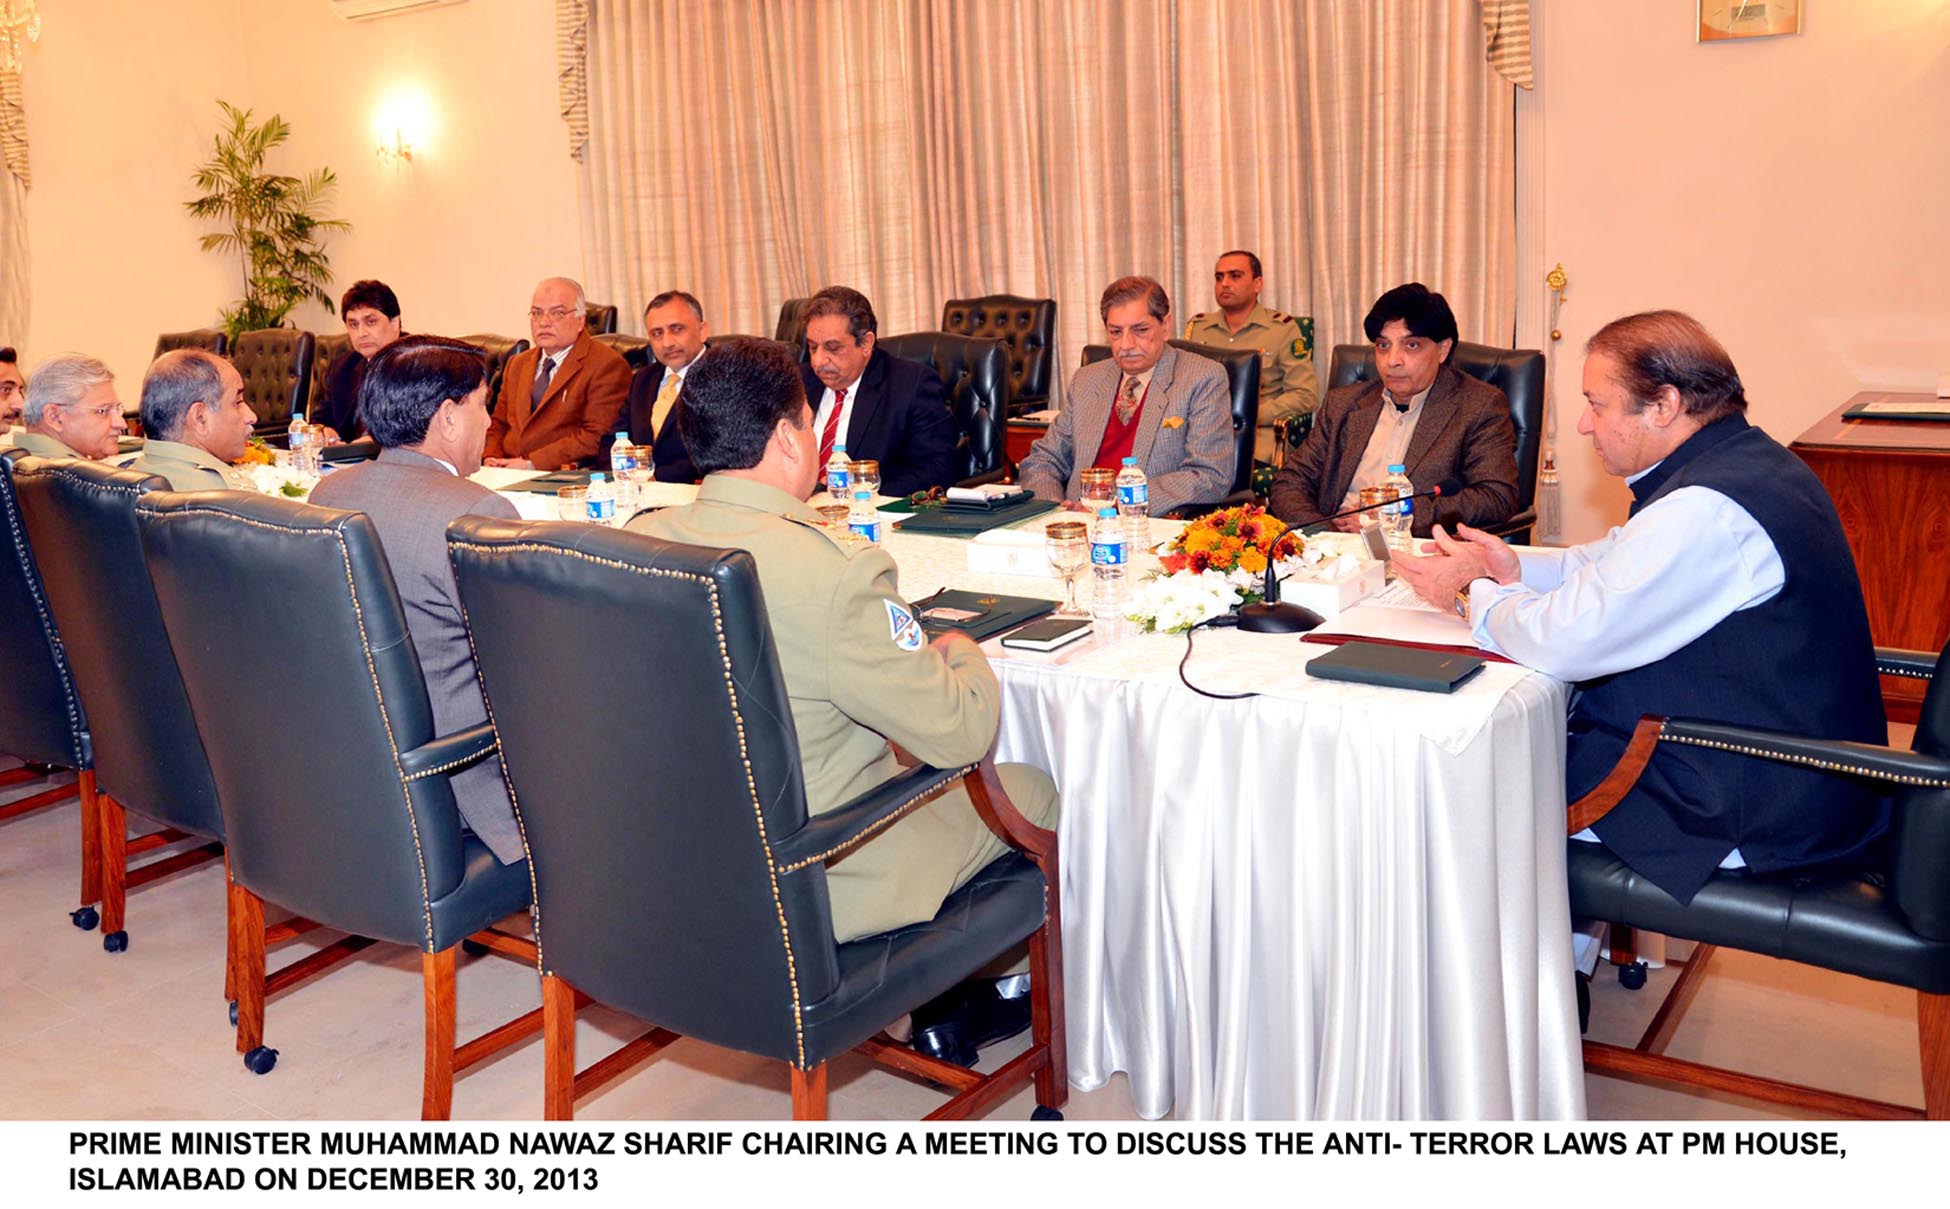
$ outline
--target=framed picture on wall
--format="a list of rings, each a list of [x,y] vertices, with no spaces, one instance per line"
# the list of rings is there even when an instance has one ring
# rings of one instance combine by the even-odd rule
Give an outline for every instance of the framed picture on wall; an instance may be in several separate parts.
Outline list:
[[[1790,34],[1797,34],[1801,31],[1803,0],[1699,0],[1697,42],[1706,42]]]

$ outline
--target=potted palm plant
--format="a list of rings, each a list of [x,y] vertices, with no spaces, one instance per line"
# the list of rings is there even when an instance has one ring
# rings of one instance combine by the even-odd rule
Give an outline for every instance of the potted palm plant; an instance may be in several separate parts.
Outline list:
[[[223,229],[202,236],[203,249],[238,257],[244,282],[243,298],[222,312],[223,325],[233,343],[241,332],[282,325],[285,316],[305,299],[316,298],[330,313],[335,307],[326,289],[332,279],[324,236],[351,229],[346,221],[325,216],[337,181],[331,169],[321,167],[302,178],[266,171],[267,154],[290,138],[290,127],[278,114],[254,124],[252,111],[218,101],[228,124],[214,137],[212,155],[191,177],[201,195],[184,204],[194,216],[220,223]]]

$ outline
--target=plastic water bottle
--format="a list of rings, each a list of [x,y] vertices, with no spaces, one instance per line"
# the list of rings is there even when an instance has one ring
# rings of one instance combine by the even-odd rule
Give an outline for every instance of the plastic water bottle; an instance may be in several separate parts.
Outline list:
[[[827,490],[835,503],[850,504],[853,498],[850,463],[843,444],[837,444],[825,468]]]
[[[879,543],[882,539],[882,526],[878,513],[873,504],[871,492],[863,488],[853,492],[849,513],[849,530],[857,538],[872,543]]]
[[[1148,519],[1148,482],[1135,457],[1125,457],[1115,479],[1118,513],[1123,522],[1127,540],[1137,549],[1145,550],[1151,547]]]
[[[619,431],[615,435],[610,454],[610,481],[615,484],[624,482],[629,472],[637,467],[636,448],[631,442],[627,431]]]
[[[1384,539],[1392,549],[1408,550],[1412,540],[1413,501],[1407,497],[1413,494],[1415,489],[1402,464],[1390,464],[1387,476],[1380,485],[1386,502],[1381,509],[1381,521]]]
[[[306,417],[301,413],[294,412],[291,417],[287,433],[291,468],[302,473],[311,468],[307,448],[309,444]]]
[[[601,471],[592,474],[588,485],[587,504],[587,517],[590,522],[612,527],[616,522],[616,509],[615,488]]]
[[[1128,541],[1124,524],[1114,509],[1106,507],[1100,509],[1091,533],[1091,560],[1094,582],[1092,614],[1100,621],[1115,621],[1122,616],[1125,602]]]

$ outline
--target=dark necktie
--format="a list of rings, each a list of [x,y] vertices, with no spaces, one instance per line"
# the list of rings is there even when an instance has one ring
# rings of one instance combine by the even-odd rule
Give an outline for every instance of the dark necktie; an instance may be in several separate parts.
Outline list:
[[[531,409],[538,408],[546,392],[555,367],[553,359],[545,354],[539,360],[538,370],[531,391]]]
[[[1140,404],[1139,389],[1140,385],[1139,378],[1126,376],[1124,384],[1116,403],[1116,411],[1120,424],[1129,425]]]

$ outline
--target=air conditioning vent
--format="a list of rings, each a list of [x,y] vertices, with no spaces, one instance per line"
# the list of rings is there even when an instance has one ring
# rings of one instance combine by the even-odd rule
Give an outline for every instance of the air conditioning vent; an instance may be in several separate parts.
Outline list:
[[[353,21],[370,20],[461,3],[465,0],[330,0],[333,11],[341,18]]]

